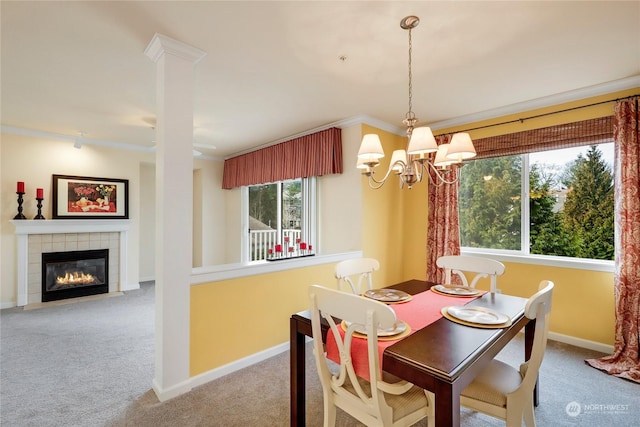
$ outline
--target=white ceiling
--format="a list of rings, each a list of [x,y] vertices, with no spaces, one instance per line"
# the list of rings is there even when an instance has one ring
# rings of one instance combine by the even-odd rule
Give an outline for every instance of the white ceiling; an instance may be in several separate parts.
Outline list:
[[[233,1],[52,1],[38,2],[1,0],[1,90],[3,131],[59,134],[74,138],[82,131],[87,141],[153,147],[155,117],[155,65],[143,52],[156,32],[204,50],[208,55],[195,67],[194,145],[199,151],[221,158],[241,151],[362,114],[400,128],[408,106],[408,34],[398,26],[404,15],[419,15],[421,23],[413,32],[413,110],[422,123],[441,122],[528,102],[640,76],[640,2],[478,1],[467,2],[331,1]]]

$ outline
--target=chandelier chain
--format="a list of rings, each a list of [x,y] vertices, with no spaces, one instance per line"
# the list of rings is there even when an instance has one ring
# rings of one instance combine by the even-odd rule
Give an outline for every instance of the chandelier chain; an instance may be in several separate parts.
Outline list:
[[[408,52],[408,78],[409,82],[408,87],[408,105],[409,109],[406,115],[406,119],[411,120],[415,118],[415,116],[412,110],[412,30],[410,27],[408,30],[408,41],[409,39],[408,47],[409,45]]]

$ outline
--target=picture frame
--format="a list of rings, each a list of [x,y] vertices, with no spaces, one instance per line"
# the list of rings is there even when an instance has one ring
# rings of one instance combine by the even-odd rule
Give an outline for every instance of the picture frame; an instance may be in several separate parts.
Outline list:
[[[128,208],[128,180],[122,179],[58,175],[53,174],[52,199],[53,204],[52,219],[128,219],[129,215]]]

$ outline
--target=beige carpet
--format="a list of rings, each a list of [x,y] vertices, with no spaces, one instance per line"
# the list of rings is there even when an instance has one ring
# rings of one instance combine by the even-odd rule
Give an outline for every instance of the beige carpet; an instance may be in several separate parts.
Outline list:
[[[94,427],[98,426],[123,427],[289,426],[289,356],[287,352],[197,388],[186,394],[161,404],[151,390],[153,374],[153,284],[145,284],[140,291],[125,292],[125,296],[32,310],[10,309],[0,311],[0,424],[4,427]],[[536,412],[537,426],[605,426],[628,427],[640,425],[640,386],[602,373],[586,365],[583,360],[601,354],[551,341],[540,373],[541,403]],[[307,426],[322,426],[322,398],[309,345],[307,353]],[[500,421],[462,409],[462,425],[468,427],[505,426]],[[516,365],[522,358],[524,344],[518,337],[498,357]],[[361,425],[339,411],[336,425],[348,427]],[[577,404],[581,414],[567,413],[567,406]]]

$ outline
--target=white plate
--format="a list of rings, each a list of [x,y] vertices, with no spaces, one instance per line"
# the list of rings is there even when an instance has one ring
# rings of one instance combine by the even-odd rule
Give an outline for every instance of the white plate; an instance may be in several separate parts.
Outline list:
[[[378,337],[386,337],[390,336],[397,335],[405,331],[407,327],[406,323],[402,321],[398,321],[393,328],[378,328]],[[354,331],[363,335],[366,335],[366,330],[364,325],[358,325]],[[344,325],[348,328],[351,324],[351,322],[343,321]]]
[[[446,309],[448,314],[458,319],[472,323],[488,325],[496,325],[508,322],[510,320],[508,316],[483,307],[452,306],[451,306]]]
[[[412,297],[407,293],[403,291],[392,289],[376,289],[374,290],[369,290],[364,293],[364,296],[378,301],[385,302],[397,302],[406,300]]]
[[[471,296],[476,295],[480,293],[477,289],[472,288],[463,286],[443,285],[435,285],[433,288],[437,291],[443,293],[454,295],[458,295]]]

